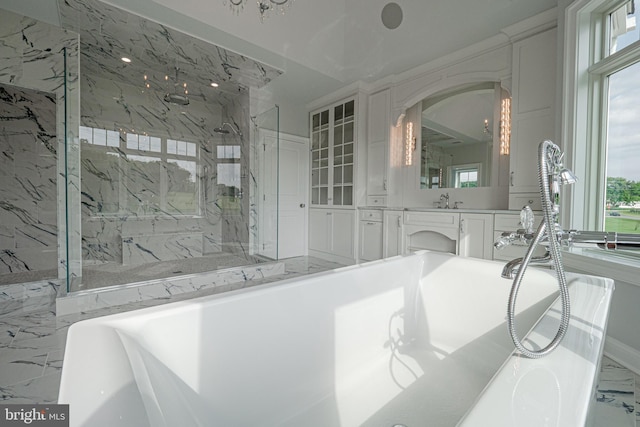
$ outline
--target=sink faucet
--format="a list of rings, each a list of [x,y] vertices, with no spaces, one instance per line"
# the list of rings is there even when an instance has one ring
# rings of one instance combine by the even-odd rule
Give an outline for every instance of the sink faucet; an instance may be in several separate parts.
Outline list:
[[[449,201],[449,194],[447,193],[443,193],[445,194],[441,194],[440,199],[440,207],[443,208],[448,209],[450,208]],[[445,201],[445,205],[443,207],[442,204],[443,199]]]

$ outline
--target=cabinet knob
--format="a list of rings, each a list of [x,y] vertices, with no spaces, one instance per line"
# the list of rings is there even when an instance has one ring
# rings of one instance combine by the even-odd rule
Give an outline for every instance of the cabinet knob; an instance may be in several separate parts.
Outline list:
[[[300,203],[299,207],[302,208],[304,208],[306,205],[304,203]]]

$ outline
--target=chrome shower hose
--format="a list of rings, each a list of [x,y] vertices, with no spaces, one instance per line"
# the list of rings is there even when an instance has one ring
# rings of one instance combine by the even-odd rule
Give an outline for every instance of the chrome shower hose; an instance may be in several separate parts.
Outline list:
[[[549,179],[549,172],[546,157],[550,150],[560,151],[558,146],[550,141],[543,141],[539,147],[539,157],[538,174],[544,220],[537,229],[534,240],[531,244],[514,279],[510,292],[507,311],[507,320],[509,332],[515,346],[520,353],[529,358],[540,358],[552,352],[560,343],[568,329],[570,316],[570,304],[568,288],[564,269],[561,261],[560,244],[555,235],[556,229],[552,211],[554,202],[551,195]],[[518,291],[525,271],[537,246],[543,239],[545,232],[547,233],[549,250],[554,264],[561,296],[562,312],[559,328],[554,338],[546,347],[539,350],[531,350],[525,347],[517,334],[515,327],[515,308]]]

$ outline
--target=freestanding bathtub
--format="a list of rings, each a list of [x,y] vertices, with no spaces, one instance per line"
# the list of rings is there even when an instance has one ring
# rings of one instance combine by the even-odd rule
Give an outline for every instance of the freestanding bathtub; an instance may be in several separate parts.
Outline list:
[[[567,427],[584,425],[594,393],[613,284],[610,280],[569,274],[572,302],[572,321],[562,346],[546,358],[533,360],[514,355],[505,320],[510,281],[499,278],[502,264],[424,251],[407,256],[397,257],[249,289],[79,322],[69,329],[58,402],[70,404],[70,418],[72,426],[222,426],[226,427],[271,426],[454,426],[546,425]],[[521,337],[540,319],[528,336],[527,345],[542,347],[554,336],[560,315],[554,273],[529,268],[519,294],[517,322]]]

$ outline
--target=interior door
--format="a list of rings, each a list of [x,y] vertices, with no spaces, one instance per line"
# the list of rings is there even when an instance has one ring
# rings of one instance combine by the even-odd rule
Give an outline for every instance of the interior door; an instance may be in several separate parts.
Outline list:
[[[309,139],[280,134],[279,164],[279,215],[278,238],[278,259],[307,255],[308,215],[309,155]]]

